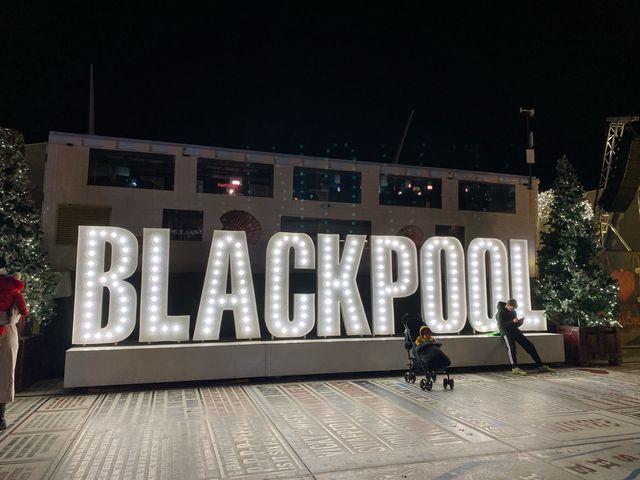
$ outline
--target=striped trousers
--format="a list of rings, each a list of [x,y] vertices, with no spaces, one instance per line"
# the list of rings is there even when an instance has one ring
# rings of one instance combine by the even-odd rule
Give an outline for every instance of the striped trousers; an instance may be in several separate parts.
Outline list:
[[[522,332],[516,328],[510,328],[501,333],[506,345],[509,359],[512,367],[517,367],[518,365],[516,354],[516,343],[520,344],[523,348],[532,358],[538,367],[542,365],[542,362],[538,353],[534,345],[526,338]]]

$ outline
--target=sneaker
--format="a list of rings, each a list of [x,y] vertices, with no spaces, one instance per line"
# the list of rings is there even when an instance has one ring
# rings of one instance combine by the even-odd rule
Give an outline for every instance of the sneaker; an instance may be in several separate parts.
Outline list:
[[[3,418],[0,422],[0,431],[7,429],[7,425],[5,420]]]
[[[546,365],[541,365],[538,369],[539,372],[544,373],[554,373],[555,371],[555,369],[553,369],[550,367]]]
[[[513,369],[512,367],[512,374],[515,375],[523,375],[521,376],[527,375],[527,372],[526,372],[518,367],[514,367]]]

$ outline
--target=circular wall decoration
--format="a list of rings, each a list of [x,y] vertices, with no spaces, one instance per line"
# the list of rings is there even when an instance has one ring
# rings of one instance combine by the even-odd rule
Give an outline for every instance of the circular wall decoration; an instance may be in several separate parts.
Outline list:
[[[256,243],[260,238],[262,229],[259,221],[254,216],[247,212],[239,210],[233,210],[225,213],[219,218],[223,226],[223,230],[236,231],[245,231],[246,233],[248,243]]]
[[[400,229],[397,233],[397,235],[407,237],[414,241],[417,247],[420,247],[426,239],[425,235],[421,229],[415,225],[406,225]]]

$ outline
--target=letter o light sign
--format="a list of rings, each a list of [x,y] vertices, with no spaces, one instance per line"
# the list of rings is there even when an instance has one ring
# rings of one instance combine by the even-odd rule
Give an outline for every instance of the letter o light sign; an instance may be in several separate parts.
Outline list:
[[[305,233],[278,232],[269,240],[266,252],[264,325],[273,338],[302,338],[316,327],[317,337],[337,337],[344,333],[349,336],[394,335],[394,299],[410,296],[419,289],[423,319],[435,333],[450,334],[460,332],[468,320],[474,331],[485,332],[497,329],[494,317],[497,302],[514,296],[519,302],[518,315],[527,317],[522,330],[547,330],[544,311],[532,311],[529,278],[527,240],[510,239],[509,252],[499,239],[477,238],[471,241],[466,255],[460,241],[453,237],[430,237],[417,252],[415,244],[406,237],[373,235],[370,240],[371,324],[367,318],[356,280],[366,241],[365,235],[348,235],[341,249],[338,234],[318,234],[317,244]],[[137,291],[127,280],[138,268],[138,241],[132,233],[122,228],[80,226],[78,240],[73,330],[73,343],[86,345],[116,343],[128,338],[134,330],[137,314]],[[215,231],[213,237],[192,340],[218,341],[224,310],[232,310],[237,339],[261,338],[259,317],[245,231]],[[144,229],[141,265],[140,319],[139,342],[189,341],[189,315],[167,315],[170,237],[168,229]],[[316,270],[317,293],[294,293],[291,303],[290,273],[296,270]],[[103,325],[102,314],[105,288],[109,294],[107,322]],[[111,258],[105,263],[106,244],[111,245]]]

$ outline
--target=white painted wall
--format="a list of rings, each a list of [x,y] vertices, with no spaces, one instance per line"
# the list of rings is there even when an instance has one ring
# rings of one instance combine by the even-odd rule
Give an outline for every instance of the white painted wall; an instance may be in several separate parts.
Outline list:
[[[222,228],[220,216],[227,211],[237,209],[249,212],[259,220],[263,229],[259,243],[250,246],[253,273],[263,273],[266,246],[271,235],[280,230],[280,216],[303,216],[320,218],[369,220],[372,224],[372,234],[395,235],[404,225],[415,224],[428,236],[435,235],[435,224],[465,226],[465,243],[476,237],[495,237],[508,244],[508,238],[520,238],[529,240],[530,273],[535,272],[537,178],[530,191],[527,186],[528,177],[447,169],[304,157],[209,147],[52,132],[49,137],[44,183],[43,219],[44,241],[52,264],[56,270],[73,270],[75,266],[76,246],[55,244],[57,206],[61,203],[112,206],[111,224],[128,229],[141,239],[143,227],[162,227],[162,208],[204,210],[203,242],[171,241],[171,272],[199,272],[205,269],[213,230]],[[174,155],[176,168],[174,191],[164,191],[87,185],[89,148],[114,149],[169,154]],[[197,157],[274,164],[273,198],[196,193]],[[293,166],[361,171],[362,175],[361,204],[354,204],[314,201],[296,201],[292,199]],[[384,206],[378,204],[378,181],[381,172],[390,174],[442,178],[442,209]],[[516,186],[516,214],[458,211],[458,180],[465,180],[512,184]],[[363,266],[369,264],[363,256]]]

